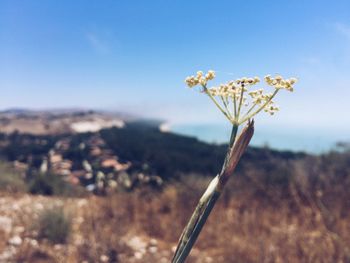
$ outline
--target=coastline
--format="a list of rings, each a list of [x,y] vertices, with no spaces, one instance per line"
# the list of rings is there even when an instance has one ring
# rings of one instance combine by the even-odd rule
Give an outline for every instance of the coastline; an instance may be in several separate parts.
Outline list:
[[[257,130],[250,145],[260,147],[266,147],[278,150],[286,150],[298,152],[304,152],[314,154],[322,154],[336,149],[337,142],[349,142],[350,138],[343,135],[336,135],[325,133],[322,134],[310,131],[306,132],[301,132],[297,130],[291,130],[267,128],[262,128]],[[182,135],[191,136],[208,143],[222,144],[227,142],[230,130],[228,125],[218,124],[173,124],[165,122],[161,125],[163,130],[166,127],[167,132],[171,132]]]

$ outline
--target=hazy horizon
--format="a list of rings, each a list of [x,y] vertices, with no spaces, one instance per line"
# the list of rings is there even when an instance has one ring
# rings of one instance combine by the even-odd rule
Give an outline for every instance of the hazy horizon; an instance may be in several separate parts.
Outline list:
[[[268,125],[260,120],[256,120],[258,125],[251,143],[252,146],[265,147],[278,150],[300,151],[315,154],[327,153],[331,150],[342,148],[337,147],[337,143],[349,143],[350,139],[349,134],[345,131],[340,131],[332,129],[317,129],[314,127],[302,126],[304,127],[283,127],[280,125],[272,123]],[[130,114],[126,112],[103,110],[84,108],[55,108],[38,109],[16,108],[9,108],[4,110],[0,110],[0,112],[15,112],[20,113],[27,111],[34,114],[38,113],[47,112],[56,114],[85,111],[91,111],[99,113],[106,113],[107,115],[119,117],[127,121],[140,120],[159,121],[160,128],[163,132],[163,129],[182,135],[194,137],[204,142],[218,144],[226,143],[230,135],[231,128],[229,123],[225,122],[196,122],[198,123],[190,122],[175,123],[166,120],[148,117],[144,118],[140,115]]]
[[[282,129],[337,131],[342,134],[350,132],[350,122],[343,116],[350,111],[350,105],[347,101],[350,94],[350,76],[348,72],[350,65],[350,3],[346,1],[303,1],[237,2],[223,1],[219,4],[212,2],[158,1],[133,3],[109,1],[88,3],[84,1],[13,1],[1,0],[0,5],[0,85],[1,89],[0,108],[27,108],[31,109],[64,108],[83,108],[126,112],[144,117],[164,119],[174,124],[202,124],[211,123],[224,125],[225,120],[205,96],[185,87],[184,79],[198,70],[215,69],[218,77],[213,84],[240,77],[280,73],[286,77],[296,76],[299,80],[293,93],[282,92],[276,100],[282,110],[275,116],[258,116],[257,123]]]

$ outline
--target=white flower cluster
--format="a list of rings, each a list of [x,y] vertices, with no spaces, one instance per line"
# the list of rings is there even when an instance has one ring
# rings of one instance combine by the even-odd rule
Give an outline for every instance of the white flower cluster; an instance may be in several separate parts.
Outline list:
[[[197,76],[191,76],[187,77],[185,81],[186,83],[189,87],[193,87],[199,84],[203,86],[206,86],[207,82],[215,78],[215,73],[213,70],[209,70],[207,74],[205,76],[202,71],[198,71],[196,75]]]
[[[280,109],[278,107],[274,105],[274,101],[272,100],[273,94],[274,93],[262,93],[264,92],[263,89],[259,89],[250,92],[247,94],[251,97],[252,101],[252,104],[257,106],[264,105],[264,111],[269,113],[272,115]]]
[[[208,91],[212,96],[218,96],[236,98],[240,98],[240,95],[248,90],[247,87],[250,86],[254,85],[259,82],[261,80],[257,77],[253,78],[246,78],[238,79],[234,81],[231,81],[225,84],[221,84],[220,86],[216,87],[209,88]]]
[[[279,75],[275,76],[274,78],[269,75],[265,76],[265,81],[268,85],[272,86],[277,89],[285,89],[292,92],[293,90],[293,86],[297,81],[297,79],[296,78],[284,79]]]
[[[279,75],[272,77],[268,74],[264,79],[267,84],[275,89],[273,93],[264,93],[264,89],[258,89],[247,92],[249,89],[260,82],[259,77],[249,78],[243,78],[234,80],[216,87],[207,88],[208,81],[215,78],[215,72],[211,70],[205,75],[202,71],[198,71],[196,75],[186,78],[185,83],[191,88],[198,85],[202,86],[204,92],[212,99],[215,104],[230,121],[235,125],[239,125],[248,120],[263,110],[272,115],[280,109],[274,104],[273,99],[280,89],[284,89],[289,91],[293,91],[293,85],[297,82],[297,78],[284,79]],[[220,104],[217,99],[222,99]],[[246,107],[245,112],[242,106]]]

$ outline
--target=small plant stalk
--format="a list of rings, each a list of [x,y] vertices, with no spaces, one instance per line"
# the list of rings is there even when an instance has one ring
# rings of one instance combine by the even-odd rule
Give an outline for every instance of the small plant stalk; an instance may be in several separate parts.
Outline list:
[[[249,121],[247,125],[240,134],[236,141],[236,135],[238,130],[238,126],[234,124],[232,131],[229,145],[226,157],[221,171],[211,182],[205,192],[200,199],[198,204],[182,234],[179,240],[178,245],[171,263],[181,263],[185,262],[205,223],[229,178],[233,173],[241,157],[245,151],[254,133],[254,121]]]

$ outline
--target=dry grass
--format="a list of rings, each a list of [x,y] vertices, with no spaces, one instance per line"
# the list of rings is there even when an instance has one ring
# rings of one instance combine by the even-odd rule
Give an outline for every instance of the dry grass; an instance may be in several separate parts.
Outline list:
[[[263,200],[247,195],[220,201],[215,209],[203,231],[188,262],[350,262],[350,215],[349,210],[344,211],[341,203],[324,212],[320,206],[321,199],[309,200],[296,195],[297,200],[290,199],[276,200],[271,203],[268,199]],[[102,254],[108,255],[112,254],[122,262],[129,262],[136,251],[128,249],[127,240],[134,236],[143,237],[147,240],[154,238],[159,240],[160,251],[164,251],[163,255],[146,253],[141,261],[134,262],[158,262],[163,257],[169,260],[172,254],[171,249],[175,244],[198,199],[199,192],[181,190],[177,187],[171,186],[160,192],[139,191],[135,193],[123,193],[95,202],[92,209],[86,212],[86,222],[81,230],[86,244],[80,249],[79,260],[87,259],[94,261]],[[328,225],[331,217],[332,223]]]
[[[208,220],[187,262],[191,263],[208,262],[245,262],[350,262],[350,204],[348,164],[325,167],[325,160],[318,165],[313,162],[318,160],[307,160],[306,164],[287,165],[294,176],[286,181],[278,178],[273,181],[266,180],[256,170],[230,181]],[[24,210],[21,206],[16,212],[25,219],[19,220],[26,228],[22,236],[24,242],[18,249],[16,255],[17,262],[165,262],[169,262],[173,254],[172,250],[209,180],[199,176],[186,176],[182,182],[169,184],[162,191],[149,188],[138,189],[132,192],[121,192],[105,197],[94,196],[72,199],[53,197],[43,197],[27,196],[34,205],[39,201],[46,205],[59,201],[72,216],[72,229],[67,243],[59,246],[40,240],[37,234],[26,230],[39,217],[22,216]],[[39,241],[37,246],[30,245],[25,239]],[[9,238],[11,234],[5,234],[0,231],[0,237]],[[2,247],[6,246],[6,242],[0,242],[0,255]],[[284,164],[275,173],[280,175]],[[26,208],[30,200],[22,204]],[[340,162],[339,156],[335,156],[336,160]]]
[[[350,240],[350,210],[343,210],[342,203],[324,212],[319,206],[320,200],[309,201],[299,196],[296,202],[292,199],[269,200],[248,195],[232,198],[226,196],[218,202],[187,262],[350,262],[349,248]],[[172,185],[160,192],[148,189],[144,189],[131,193],[119,193],[105,198],[91,197],[87,199],[66,199],[64,205],[69,204],[73,217],[72,233],[67,243],[59,246],[41,240],[33,234],[25,230],[23,240],[38,240],[38,246],[33,246],[26,241],[19,247],[16,256],[19,262],[169,262],[172,255],[172,250],[198,199],[200,192],[189,186],[185,189]],[[47,197],[45,203],[55,202],[55,197]],[[84,206],[76,205],[82,200],[86,202]],[[26,219],[27,224],[30,225],[30,220]]]

